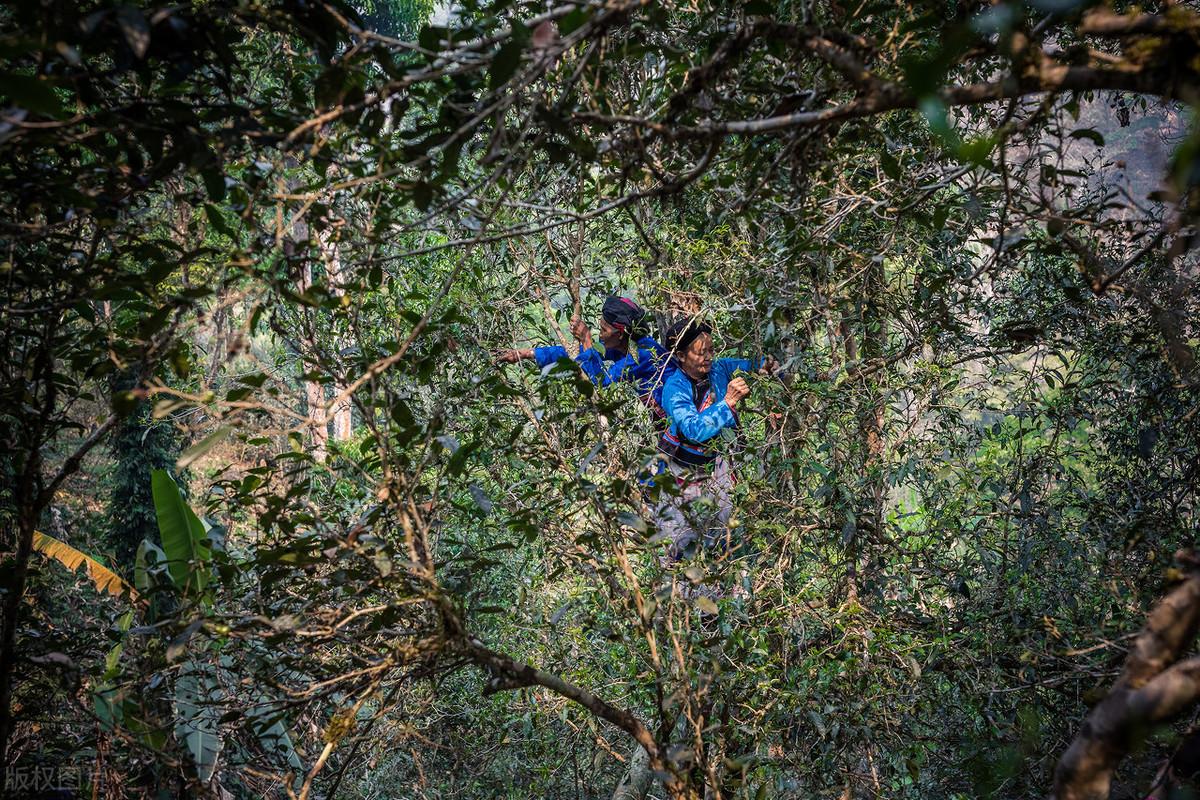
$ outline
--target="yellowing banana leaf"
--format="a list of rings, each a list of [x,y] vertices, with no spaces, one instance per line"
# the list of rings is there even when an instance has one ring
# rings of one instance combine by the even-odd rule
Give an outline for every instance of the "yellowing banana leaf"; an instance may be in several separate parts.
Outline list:
[[[33,548],[44,556],[57,561],[73,572],[77,571],[81,565],[85,565],[88,576],[98,590],[107,592],[116,598],[127,593],[131,600],[137,600],[138,596],[136,590],[115,573],[90,556],[53,537],[38,531],[34,531]]]

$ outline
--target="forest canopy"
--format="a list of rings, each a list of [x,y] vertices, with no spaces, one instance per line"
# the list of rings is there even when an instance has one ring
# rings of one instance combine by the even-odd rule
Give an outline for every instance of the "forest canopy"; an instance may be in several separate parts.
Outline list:
[[[1194,797],[1200,790],[1200,656],[1198,280],[1200,12],[1191,2],[760,0],[696,3],[373,0],[229,0],[168,4],[14,0],[0,9],[0,759],[9,796],[820,798]]]

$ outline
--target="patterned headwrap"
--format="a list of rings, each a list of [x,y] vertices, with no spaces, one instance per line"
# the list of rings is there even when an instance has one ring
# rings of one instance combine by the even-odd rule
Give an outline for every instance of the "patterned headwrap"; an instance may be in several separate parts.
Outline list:
[[[640,328],[640,324],[646,316],[646,312],[636,303],[628,298],[612,295],[605,300],[602,310],[602,318],[615,328],[627,334],[633,335]]]

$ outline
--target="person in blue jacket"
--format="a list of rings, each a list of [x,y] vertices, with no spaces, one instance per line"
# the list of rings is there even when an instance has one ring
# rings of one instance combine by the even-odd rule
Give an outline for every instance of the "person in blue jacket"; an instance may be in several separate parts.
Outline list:
[[[604,350],[603,354],[594,347],[591,331],[579,317],[572,320],[571,333],[580,345],[580,352],[574,359],[586,375],[599,387],[621,382],[634,383],[640,399],[656,420],[666,420],[660,401],[664,381],[675,369],[664,347],[649,333],[645,324],[647,313],[631,299],[613,295],[606,299],[602,309],[600,328],[600,340]],[[559,346],[542,346],[533,348],[501,350],[496,356],[499,363],[515,363],[522,360],[534,360],[540,368],[570,356],[565,347]]]
[[[732,470],[720,447],[724,432],[733,432],[738,426],[737,406],[750,393],[744,378],[734,376],[735,371],[773,370],[772,359],[713,358],[712,330],[707,323],[687,317],[671,327],[666,338],[678,368],[664,382],[661,403],[669,421],[658,442],[664,469],[675,480],[678,495],[663,494],[655,510],[659,537],[670,543],[666,560],[671,565],[693,553],[698,543],[727,555],[733,548],[729,523],[732,513]]]

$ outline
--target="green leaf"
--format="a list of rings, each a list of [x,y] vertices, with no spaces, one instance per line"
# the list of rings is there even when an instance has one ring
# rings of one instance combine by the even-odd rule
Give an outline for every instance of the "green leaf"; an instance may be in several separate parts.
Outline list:
[[[880,162],[883,171],[888,178],[895,180],[899,178],[902,173],[900,165],[897,159],[889,153],[885,151],[881,153]]]
[[[256,702],[247,709],[247,717],[251,728],[258,738],[261,745],[266,752],[282,756],[292,770],[299,775],[303,769],[302,763],[296,752],[292,740],[283,724],[284,712],[272,709],[280,708],[281,704],[272,701],[265,695],[260,694]]]
[[[190,374],[192,366],[191,357],[188,349],[182,342],[178,342],[170,351],[168,355],[168,360],[173,370],[179,378],[186,379]]]
[[[218,696],[220,689],[217,683],[213,666],[191,660],[184,664],[177,679],[175,688],[176,736],[192,755],[199,781],[205,785],[211,780],[223,742],[219,735],[217,707],[212,703]]]
[[[123,641],[119,641],[108,653],[105,660],[105,671],[102,676],[104,681],[113,681],[119,673],[119,661],[123,648]],[[135,610],[130,609],[119,617],[115,627],[123,634],[127,632],[131,626]]]
[[[958,141],[957,133],[949,121],[945,104],[937,95],[928,95],[920,100],[918,107],[920,112],[926,119],[932,132],[949,145],[957,145]]]
[[[167,742],[167,732],[159,722],[147,712],[140,698],[122,690],[118,690],[114,696],[114,700],[120,701],[120,716],[121,722],[126,729],[135,734],[137,738],[141,743],[155,751],[162,751]]]
[[[1105,140],[1101,133],[1092,128],[1086,128],[1084,129],[1078,129],[1071,132],[1070,138],[1075,139],[1087,139],[1091,141],[1097,146],[1101,147],[1105,145]]]
[[[157,519],[170,574],[177,588],[185,594],[204,589],[209,577],[207,566],[211,557],[211,551],[207,541],[203,523],[185,502],[175,482],[165,470],[154,470],[152,474],[152,491]]]
[[[505,84],[517,70],[524,47],[519,41],[511,40],[500,47],[493,58],[489,71],[489,87],[495,89]]]
[[[185,450],[176,461],[177,468],[181,470],[189,466],[206,453],[213,447],[224,439],[234,430],[232,426],[222,425],[214,432],[198,443]]]
[[[982,136],[967,140],[960,145],[958,151],[959,156],[962,160],[983,166],[990,164],[989,156],[996,144],[996,139],[991,136]]]
[[[449,32],[446,27],[434,26],[425,26],[420,31],[418,35],[418,43],[422,48],[436,53],[442,49],[441,40],[449,38]]]
[[[132,391],[121,391],[113,393],[111,403],[114,413],[120,417],[125,417],[131,414],[137,407],[139,400],[138,396]]]
[[[138,548],[135,560],[134,584],[139,592],[149,592],[153,584],[153,574],[163,570],[167,560],[164,552],[156,545],[148,540],[143,539]]]
[[[629,511],[619,511],[617,517],[620,525],[629,527],[641,533],[647,532],[647,524],[639,515]]]
[[[113,683],[120,673],[119,663],[125,641],[123,639],[111,648],[105,659],[105,670],[100,681],[93,690],[93,707],[103,727],[108,731],[121,724],[123,716],[119,693]],[[122,633],[126,633],[131,626],[134,611],[130,609],[117,620],[116,627]]]
[[[315,80],[313,85],[314,97],[314,103],[317,108],[322,108],[335,105],[344,97],[344,88],[348,76],[344,67],[334,65],[328,68]]]
[[[433,199],[433,190],[430,184],[424,181],[420,181],[413,187],[412,194],[413,203],[418,210],[423,212],[427,210]]]
[[[208,194],[211,200],[218,202],[224,198],[226,193],[226,185],[224,173],[219,166],[215,165],[201,171],[201,178],[205,185]]]
[[[935,210],[933,216],[932,225],[935,230],[940,230],[944,228],[946,222],[950,212],[950,206],[947,204],[940,204]]]
[[[591,11],[588,9],[577,7],[563,17],[558,22],[558,27],[560,36],[566,36],[576,30],[591,17]]]
[[[467,460],[479,447],[478,443],[472,442],[455,450],[448,461],[446,470],[449,475],[457,475],[461,474],[466,465]]]
[[[93,710],[100,722],[102,728],[106,730],[112,730],[123,723],[122,705],[116,688],[107,684],[96,687],[93,693]]]
[[[222,212],[218,207],[211,203],[206,203],[204,207],[206,216],[212,226],[220,233],[231,239],[235,239],[235,235],[229,226]]]
[[[125,38],[126,42],[136,58],[140,60],[144,58],[149,47],[150,39],[150,30],[146,18],[140,10],[130,5],[122,5],[117,8],[116,15],[116,20]]]

